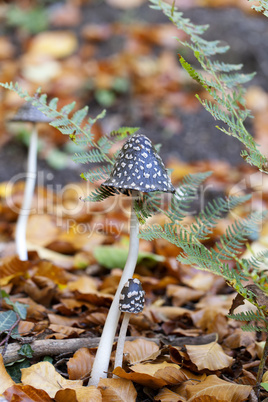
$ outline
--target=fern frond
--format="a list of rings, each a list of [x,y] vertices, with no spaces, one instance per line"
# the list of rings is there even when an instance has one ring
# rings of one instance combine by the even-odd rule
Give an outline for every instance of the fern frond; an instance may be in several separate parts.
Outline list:
[[[238,321],[248,321],[246,322],[255,321],[261,321],[259,320],[266,322],[266,318],[261,315],[258,311],[257,309],[256,311],[250,310],[252,311],[248,311],[234,314],[228,314],[228,317],[232,319],[234,319]]]
[[[108,187],[100,186],[100,187],[94,190],[93,192],[83,199],[83,201],[99,202],[105,200],[105,199],[115,195],[116,191]]]
[[[243,246],[245,242],[250,236],[250,235],[256,231],[256,226],[260,224],[263,220],[264,214],[259,212],[255,212],[250,215],[245,219],[236,221],[231,225],[227,228],[226,233],[221,236],[217,245],[219,256],[223,259],[229,260],[233,259],[236,255],[240,253]]]
[[[183,180],[181,184],[178,188],[176,192],[173,196],[171,200],[171,204],[166,212],[163,211],[170,220],[175,223],[180,221],[187,215],[187,211],[189,208],[191,203],[195,200],[197,195],[198,189],[203,182],[210,176],[212,172],[205,172],[201,173],[191,174],[184,176]]]
[[[135,134],[139,129],[138,127],[122,127],[116,130],[113,130],[110,134],[111,137],[115,137],[117,141],[118,140],[121,140],[127,137],[128,136]]]
[[[266,327],[262,327],[251,324],[249,324],[241,326],[241,328],[243,331],[250,332],[264,332],[268,333],[268,329]]]
[[[246,148],[246,152],[241,155],[249,164],[256,166],[263,172],[268,173],[268,163],[267,159],[260,151],[256,143],[244,125],[244,120],[250,116],[250,111],[246,108],[244,97],[245,91],[242,85],[252,79],[254,74],[245,74],[238,72],[242,66],[233,64],[223,63],[217,60],[217,55],[222,54],[228,51],[229,46],[222,46],[219,41],[211,41],[205,40],[202,36],[209,26],[205,25],[196,25],[190,21],[190,19],[184,17],[182,12],[178,12],[177,8],[159,0],[150,0],[153,8],[162,11],[173,23],[180,30],[184,31],[189,37],[189,41],[183,41],[177,38],[178,42],[183,46],[191,49],[195,57],[205,74],[196,69],[181,56],[179,56],[180,62],[182,66],[194,80],[198,82],[212,97],[217,106],[206,100],[198,98],[201,103],[212,115],[216,120],[223,121],[226,126],[217,125],[216,127],[223,133],[233,136],[241,142]],[[263,0],[260,6],[255,7],[256,11],[261,11],[267,14],[267,2]]]
[[[85,172],[80,175],[82,179],[87,180],[92,183],[93,183],[100,180],[106,180],[110,174],[111,172],[112,167],[109,165],[107,166],[101,166],[91,170],[87,172]]]
[[[249,200],[252,197],[249,195],[245,195],[247,196],[231,197],[225,199],[221,198],[214,200],[208,204],[204,210],[200,212],[198,216],[195,218],[195,222],[188,228],[200,241],[207,239],[214,229],[221,218],[222,218],[223,214],[229,212],[239,205],[240,205]]]
[[[79,163],[85,164],[88,163],[98,163],[105,162],[105,159],[102,152],[101,153],[99,149],[94,149],[94,148],[87,152],[84,152],[76,153],[73,157],[74,162]]]

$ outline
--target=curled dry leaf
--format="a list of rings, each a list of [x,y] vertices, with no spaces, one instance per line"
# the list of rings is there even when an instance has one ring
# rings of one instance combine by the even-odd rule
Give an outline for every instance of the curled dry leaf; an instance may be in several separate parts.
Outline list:
[[[70,281],[67,285],[66,289],[70,291],[73,291],[78,290],[81,294],[85,294],[98,291],[97,290],[97,285],[95,280],[87,276],[83,275],[76,280],[74,281]]]
[[[130,380],[122,379],[110,378],[112,379],[100,379],[98,386],[101,392],[102,396],[102,402],[109,402],[113,401],[120,402],[135,402],[137,397],[137,393],[133,384]]]
[[[221,346],[216,342],[212,342],[204,345],[186,345],[187,354],[188,354],[192,362],[196,365],[199,370],[208,369],[213,371],[222,369],[231,366],[234,360],[233,358],[225,354]]]
[[[67,363],[67,369],[70,381],[71,380],[76,380],[85,378],[90,372],[94,361],[94,357],[87,348],[81,348],[75,352],[72,358],[71,357]]]
[[[60,325],[52,324],[48,327],[56,334],[60,334],[62,336],[56,339],[61,339],[75,336],[77,337],[85,331],[84,329],[69,327],[71,326]]]
[[[152,364],[148,363],[144,364],[136,364],[130,368],[134,372],[126,373],[122,368],[118,367],[112,372],[122,378],[129,379],[139,384],[153,388],[160,388],[166,385],[175,383],[177,384],[183,381],[187,378],[183,372],[177,364],[171,363],[164,362],[157,364]]]
[[[242,347],[247,347],[251,345],[255,344],[256,337],[256,333],[254,332],[248,332],[244,331],[240,328],[236,328],[232,334],[227,337],[224,341],[224,345],[232,349],[234,349]]]
[[[57,391],[54,400],[57,402],[102,402],[102,396],[100,391],[94,386],[90,386],[88,387],[81,387],[74,389],[69,389],[69,388],[62,390]]]
[[[205,291],[192,289],[184,286],[180,286],[171,284],[167,288],[167,295],[168,297],[172,297],[172,305],[179,307],[186,304],[189,301],[196,301],[200,299],[204,294],[204,292]]]
[[[62,389],[69,388],[73,389],[82,386],[82,381],[77,381],[67,380],[64,378],[57,372],[52,364],[48,362],[40,362],[28,368],[21,369],[22,376],[21,380],[24,385],[31,385],[36,388],[45,390],[52,399],[58,390]]]
[[[41,389],[37,389],[29,385],[16,384],[11,387],[7,389],[4,393],[5,398],[9,401],[13,401],[42,402],[47,402],[52,401],[52,400],[49,395],[45,391]]]
[[[0,266],[0,286],[4,286],[8,284],[13,277],[22,275],[27,272],[31,264],[29,261],[20,261],[18,257],[16,256],[10,256],[5,258],[4,257],[1,261]]]
[[[154,398],[156,401],[165,402],[186,402],[186,399],[183,397],[174,392],[167,388],[163,388]]]
[[[2,355],[0,353],[0,394],[1,394],[10,387],[16,383],[11,379],[5,368]]]
[[[220,397],[222,401],[235,402],[242,402],[246,401],[252,389],[252,386],[240,385],[234,384],[220,379],[215,375],[211,375],[202,382],[196,385],[190,385],[186,386],[188,401],[189,402],[197,401],[196,400],[197,397],[209,396],[216,397],[218,402],[219,395],[224,395],[223,399]]]
[[[126,341],[124,345],[124,354],[127,354],[127,359],[131,365],[132,364],[139,363],[139,362],[150,359],[154,359],[158,356],[159,352],[159,347],[155,342],[149,341],[145,339],[137,339],[133,341]]]

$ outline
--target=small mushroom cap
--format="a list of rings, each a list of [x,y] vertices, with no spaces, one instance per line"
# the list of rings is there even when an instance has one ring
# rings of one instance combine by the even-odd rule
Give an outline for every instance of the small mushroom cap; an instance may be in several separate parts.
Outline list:
[[[124,286],[121,292],[119,304],[119,307],[120,311],[125,312],[137,314],[141,312],[143,310],[145,301],[144,297],[145,293],[142,288],[141,283],[138,279],[134,278],[136,279],[129,279]]]
[[[28,102],[27,102],[21,106],[18,110],[17,113],[8,121],[15,122],[22,122],[41,123],[48,123],[52,121],[52,120],[45,115],[45,114],[40,111],[34,106]]]
[[[150,192],[157,191],[174,193],[175,189],[171,182],[163,162],[149,138],[141,134],[135,134],[126,141],[118,155],[110,176],[102,185],[109,187],[113,190],[118,189],[123,193],[127,193],[127,190],[137,190],[143,192]]]

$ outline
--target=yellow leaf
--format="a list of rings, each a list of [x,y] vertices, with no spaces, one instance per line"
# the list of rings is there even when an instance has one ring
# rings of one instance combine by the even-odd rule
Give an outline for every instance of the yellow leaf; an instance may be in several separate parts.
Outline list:
[[[1,394],[10,387],[16,383],[11,379],[5,368],[2,355],[0,353],[0,394]]]
[[[220,379],[215,375],[211,375],[202,382],[196,385],[190,385],[186,387],[188,402],[196,401],[198,397],[207,396],[216,397],[218,402],[218,399],[230,402],[244,402],[248,397],[252,389],[252,386],[234,384]]]
[[[119,402],[135,402],[137,397],[137,393],[133,384],[130,380],[113,378],[111,379],[100,379],[98,386],[101,392],[102,396],[102,402],[110,402],[114,401]]]
[[[62,389],[69,388],[73,389],[82,386],[82,381],[75,381],[67,380],[64,378],[57,372],[52,364],[48,362],[40,362],[28,368],[21,369],[22,376],[20,381],[25,385],[30,385],[38,389],[42,389],[48,393],[50,397],[54,397],[58,390]]]
[[[213,371],[222,369],[230,366],[233,362],[233,358],[225,354],[221,346],[216,342],[212,342],[204,345],[186,345],[187,354],[188,354],[192,362],[196,365],[199,370],[208,369]]]
[[[72,32],[64,31],[52,32],[43,32],[36,35],[32,41],[30,47],[30,52],[36,54],[47,55],[53,58],[61,58],[66,57],[72,54],[76,50],[77,46],[77,40],[75,36]]]

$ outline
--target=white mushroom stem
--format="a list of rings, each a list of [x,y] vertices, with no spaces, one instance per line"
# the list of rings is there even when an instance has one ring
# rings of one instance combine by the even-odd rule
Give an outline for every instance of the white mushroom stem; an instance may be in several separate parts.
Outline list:
[[[119,334],[118,339],[115,358],[114,368],[119,367],[117,366],[122,367],[123,355],[124,346],[127,330],[131,313],[129,313],[125,312],[124,315]]]
[[[17,222],[15,234],[16,251],[20,259],[20,260],[24,261],[28,259],[27,247],[26,240],[26,232],[28,217],[29,215],[33,197],[36,179],[37,167],[37,153],[38,135],[36,127],[36,124],[34,124],[30,140],[29,153],[28,151],[27,173],[24,194],[23,202]]]
[[[120,295],[123,287],[129,278],[132,278],[136,265],[138,256],[139,244],[138,231],[139,233],[139,223],[134,210],[134,203],[138,192],[133,190],[132,195],[131,217],[130,222],[129,252],[119,285],[108,313],[96,355],[88,385],[93,385],[97,386],[100,378],[106,378],[110,359],[111,352],[116,331],[120,315],[119,304]]]

